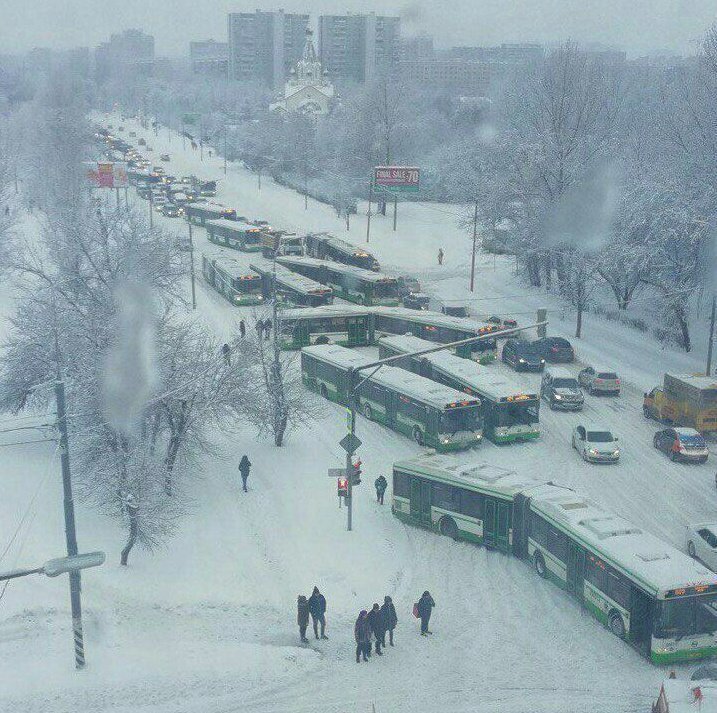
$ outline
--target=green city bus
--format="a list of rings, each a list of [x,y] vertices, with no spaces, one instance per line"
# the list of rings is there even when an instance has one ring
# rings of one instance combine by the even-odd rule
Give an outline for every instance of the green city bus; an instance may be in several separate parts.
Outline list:
[[[361,386],[354,394],[355,407],[369,420],[375,421],[414,439],[420,445],[432,446],[441,452],[469,448],[481,440],[480,400],[396,367],[384,366],[369,375],[361,374]],[[350,391],[349,370],[371,362],[367,356],[337,345],[306,346],[301,353],[302,378],[305,385],[330,400],[347,405]]]
[[[261,304],[263,301],[261,276],[245,269],[230,258],[202,255],[202,271],[205,281],[234,305],[240,306]]]
[[[328,285],[334,290],[334,296],[362,305],[399,305],[398,282],[396,278],[380,273],[341,263],[298,256],[281,256],[276,261],[291,270],[323,284]]]
[[[208,233],[208,239],[216,244],[245,252],[260,252],[262,248],[262,231],[259,227],[234,219],[223,219],[209,220],[204,223]]]
[[[402,521],[432,529],[453,538],[469,540],[511,554],[530,563],[538,575],[563,588],[619,638],[623,639],[655,664],[668,664],[717,656],[717,576],[691,558],[620,517],[606,511],[569,488],[521,477],[518,473],[482,462],[429,453],[394,464],[392,513]]]
[[[187,203],[184,207],[186,219],[193,224],[201,226],[205,226],[208,221],[220,219],[236,220],[236,210],[217,205],[202,203]]]
[[[273,284],[276,279],[276,291],[279,299],[288,304],[312,307],[331,304],[333,300],[333,292],[331,288],[316,282],[308,278],[293,272],[282,266],[269,264],[263,266],[253,263],[249,266],[262,277],[263,292],[265,298],[269,298],[273,292]]]
[[[315,344],[337,344],[349,347],[370,345],[374,341],[373,316],[367,308],[345,304],[334,304],[310,308],[286,309],[281,312],[281,327],[280,331],[281,345],[283,349],[298,349]]]
[[[511,373],[494,367],[487,369],[470,360],[459,357],[447,350],[421,356],[397,360],[395,364],[438,382],[480,398],[483,412],[484,436],[497,444],[536,439],[539,435],[539,413],[540,397],[517,377]],[[378,340],[380,358],[412,353],[433,347],[433,343],[410,335],[385,336]]]

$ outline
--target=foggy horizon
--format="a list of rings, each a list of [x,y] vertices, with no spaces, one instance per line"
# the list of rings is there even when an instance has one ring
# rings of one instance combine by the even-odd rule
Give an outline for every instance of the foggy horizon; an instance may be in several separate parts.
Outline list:
[[[698,50],[704,32],[717,18],[714,4],[705,0],[657,0],[651,4],[645,1],[607,0],[595,7],[575,0],[541,0],[538,4],[521,0],[489,0],[479,6],[469,0],[455,0],[450,16],[436,6],[420,2],[378,2],[367,7],[359,0],[346,0],[338,5],[324,0],[292,0],[288,2],[268,2],[260,0],[245,4],[224,0],[218,0],[209,7],[187,0],[159,0],[150,7],[139,0],[130,0],[106,13],[97,13],[97,6],[87,0],[70,0],[64,3],[28,3],[17,0],[6,0],[5,21],[0,31],[0,45],[5,53],[21,53],[37,47],[64,49],[80,46],[94,47],[108,39],[110,35],[131,28],[141,29],[154,36],[157,55],[172,57],[187,56],[190,40],[226,40],[226,17],[229,12],[252,12],[256,9],[309,13],[314,28],[319,14],[367,13],[372,12],[402,17],[402,35],[431,34],[437,47],[533,42],[549,46],[569,38],[582,45],[607,47],[625,50],[631,56],[664,52],[689,55]]]

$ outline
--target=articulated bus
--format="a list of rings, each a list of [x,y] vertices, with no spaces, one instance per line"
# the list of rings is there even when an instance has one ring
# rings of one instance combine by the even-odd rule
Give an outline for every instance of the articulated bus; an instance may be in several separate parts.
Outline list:
[[[292,305],[298,305],[310,307],[331,304],[333,300],[333,292],[331,288],[321,284],[301,275],[297,274],[278,264],[274,267],[251,264],[250,268],[262,276],[262,288],[265,299],[270,297],[273,291],[274,274],[276,278],[276,291],[278,297]]]
[[[415,440],[420,445],[428,445],[442,452],[470,448],[481,440],[480,400],[398,368],[384,366],[364,380],[355,394],[356,407],[369,420],[376,421]],[[350,388],[349,369],[367,364],[370,360],[367,356],[337,345],[316,345],[302,349],[301,356],[302,379],[305,385],[330,400],[347,405]]]
[[[375,317],[375,329],[377,334],[410,334],[433,342],[448,343],[488,334],[498,330],[494,325],[483,325],[470,319],[454,317],[435,312],[414,310],[404,308],[378,307],[373,310]],[[495,360],[496,338],[489,338],[482,341],[460,347],[455,351],[459,356],[473,359],[485,363]]]
[[[263,303],[262,286],[262,280],[261,276],[245,269],[229,258],[202,255],[202,271],[205,281],[234,305],[255,305]]]
[[[364,249],[351,244],[328,233],[313,233],[305,236],[304,242],[308,256],[320,259],[328,259],[361,268],[376,271],[380,270],[380,264],[371,253]]]
[[[398,286],[397,278],[345,264],[305,257],[284,256],[276,258],[278,262],[289,269],[333,288],[335,296],[363,305],[399,305]]]
[[[625,640],[657,665],[717,656],[717,576],[683,553],[569,489],[552,483],[540,483],[508,470],[477,461],[464,460],[434,453],[394,463],[392,513],[403,521],[436,530],[455,539],[470,540],[511,554],[530,563],[539,576],[550,580],[574,597],[615,635]]]
[[[235,219],[224,219],[208,220],[205,224],[208,234],[208,239],[215,244],[246,252],[259,252],[262,248],[261,240],[263,231],[257,227]]]
[[[485,368],[467,359],[459,357],[446,350],[420,356],[397,360],[394,364],[469,394],[480,397],[483,412],[484,434],[487,438],[497,444],[536,439],[539,434],[539,412],[540,396],[511,373]],[[412,353],[435,346],[430,342],[416,337],[398,335],[378,339],[380,358]]]
[[[236,210],[221,206],[204,203],[187,203],[184,207],[187,220],[196,225],[205,226],[208,221],[221,219],[236,220]]]
[[[368,309],[352,305],[338,305],[334,304],[306,309],[289,309],[281,311],[281,345],[283,349],[299,349],[314,344],[337,344],[349,347],[370,345],[374,341],[373,316]]]

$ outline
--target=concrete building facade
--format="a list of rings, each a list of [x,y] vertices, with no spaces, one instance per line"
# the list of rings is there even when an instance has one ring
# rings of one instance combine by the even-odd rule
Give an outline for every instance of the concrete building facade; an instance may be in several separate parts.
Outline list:
[[[228,70],[229,44],[225,42],[219,42],[212,39],[201,41],[194,41],[190,42],[190,62],[194,73],[216,76],[227,76]]]

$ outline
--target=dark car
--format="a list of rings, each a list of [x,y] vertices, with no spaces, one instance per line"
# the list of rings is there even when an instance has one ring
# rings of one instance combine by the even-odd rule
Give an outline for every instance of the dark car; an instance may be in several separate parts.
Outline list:
[[[429,310],[430,298],[428,295],[420,293],[408,293],[403,298],[403,305],[405,308],[417,310]]]
[[[184,214],[184,210],[180,207],[172,203],[168,203],[160,207],[160,212],[167,217],[179,217]]]
[[[441,308],[441,312],[446,315],[456,317],[463,318],[468,317],[468,309],[466,305],[462,304],[453,304],[451,305],[443,305]]]
[[[575,358],[574,349],[568,340],[560,337],[545,337],[532,342],[539,351],[542,357],[548,361],[555,363],[562,363],[573,362]]]
[[[512,367],[517,371],[542,371],[545,365],[545,360],[537,348],[531,343],[520,339],[510,338],[504,344],[501,357],[502,361]]]
[[[675,427],[658,431],[653,438],[653,446],[665,453],[674,461],[683,461],[705,463],[709,454],[708,446],[703,436],[695,429],[683,427]]]

